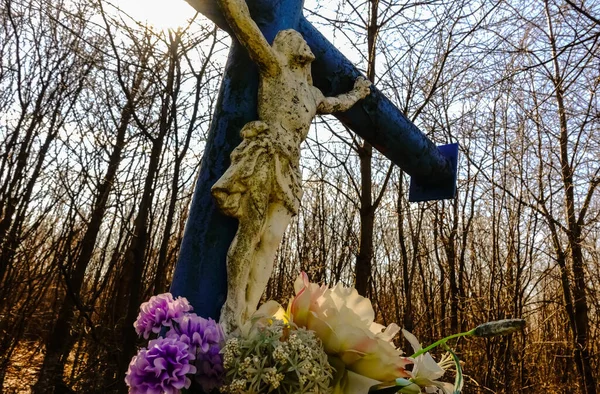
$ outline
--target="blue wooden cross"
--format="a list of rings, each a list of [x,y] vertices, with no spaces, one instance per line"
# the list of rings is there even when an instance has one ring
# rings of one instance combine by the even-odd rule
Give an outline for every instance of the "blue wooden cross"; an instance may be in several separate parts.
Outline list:
[[[247,122],[257,119],[258,72],[246,51],[234,38],[226,65],[221,88],[209,134],[172,284],[171,291],[175,296],[183,295],[190,301],[198,315],[218,319],[226,294],[226,254],[237,229],[237,221],[220,213],[210,193],[211,187],[229,167],[229,154],[242,141],[238,133]],[[410,201],[420,201],[453,198],[456,191],[456,179],[458,144],[437,147],[388,100],[374,87],[372,94],[347,111],[336,115],[343,123],[367,141],[411,176]],[[334,96],[351,90],[356,79],[361,73],[302,16],[303,0],[246,0],[253,18],[268,41],[272,42],[278,31],[291,28],[300,32],[317,58],[312,65],[314,85],[326,96]],[[186,0],[195,8],[225,30],[229,28],[215,0]]]

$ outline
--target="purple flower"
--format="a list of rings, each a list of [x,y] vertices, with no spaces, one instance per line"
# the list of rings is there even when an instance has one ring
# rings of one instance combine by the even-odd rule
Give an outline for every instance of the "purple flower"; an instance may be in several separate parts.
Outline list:
[[[224,371],[222,355],[220,352],[220,347],[216,346],[211,346],[207,352],[198,354],[196,361],[197,372],[194,379],[200,384],[204,392],[209,392],[214,389],[220,387],[223,383]]]
[[[151,297],[149,301],[144,303],[140,307],[140,312],[134,324],[135,329],[138,335],[143,335],[147,340],[151,332],[157,333],[160,332],[162,326],[171,326],[172,320],[182,318],[186,312],[192,311],[192,307],[189,303],[186,298],[180,297],[174,300],[170,293],[166,293]]]
[[[193,313],[184,315],[184,316],[177,320],[177,324],[167,333],[167,336],[180,336],[180,340],[185,343],[190,347],[190,351],[194,353],[207,353],[211,347],[215,345],[219,346],[224,340],[224,334],[220,325],[211,318],[205,319]]]
[[[196,367],[190,363],[195,357],[190,353],[187,345],[173,337],[156,339],[149,342],[148,349],[142,348],[130,363],[125,380],[130,388],[129,392],[133,394],[178,394],[182,388],[189,388],[191,381],[186,375],[196,373]]]
[[[205,319],[192,313],[184,316],[178,320],[167,334],[167,337],[177,338],[188,345],[190,350],[195,356],[197,369],[196,380],[201,384],[203,391],[208,392],[222,384],[222,377],[224,371],[222,357],[219,353],[224,343],[224,333],[221,326],[212,319]]]

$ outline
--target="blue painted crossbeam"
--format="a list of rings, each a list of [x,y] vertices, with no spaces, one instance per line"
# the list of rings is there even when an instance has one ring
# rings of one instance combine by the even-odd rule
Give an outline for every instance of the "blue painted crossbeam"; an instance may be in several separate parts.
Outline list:
[[[394,104],[374,87],[373,93],[346,112],[337,114],[336,117],[352,130],[371,144],[393,162],[402,168],[420,186],[413,191],[418,194],[419,201],[451,198],[455,195],[456,170],[454,162],[458,151],[458,146],[453,144],[440,150],[411,122],[402,113]],[[277,32],[284,28],[293,28],[299,31],[308,43],[316,57],[312,67],[314,84],[327,96],[332,96],[349,91],[357,77],[363,74],[344,56],[309,22],[298,11],[298,5],[302,6],[302,1],[291,1],[265,0],[255,1],[249,0],[248,3],[253,17],[267,38],[271,42]],[[223,29],[228,30],[228,26],[221,13],[215,0],[188,0],[193,6]],[[431,191],[431,198],[427,198],[427,192],[429,188],[441,190]],[[283,8],[292,11],[287,14]],[[287,18],[280,16],[283,11]],[[274,18],[282,18],[274,22]]]
[[[214,116],[209,130],[209,134],[171,289],[174,295],[186,295],[199,315],[217,318],[226,296],[226,253],[237,228],[236,220],[220,214],[211,196],[210,189],[229,166],[229,154],[240,142],[239,132],[244,124],[256,118],[258,75],[256,67],[250,60],[244,49],[234,40],[230,51]],[[411,176],[411,189],[409,198],[413,201],[453,198],[456,190],[456,165],[458,146],[454,144],[438,148],[384,96],[373,87],[372,94],[348,111],[335,115],[347,126],[370,143]],[[273,40],[278,31],[290,28],[296,29],[302,34],[317,58],[312,66],[314,83],[327,97],[350,91],[360,72],[302,16],[303,0],[246,0],[253,18],[269,42]],[[229,30],[215,0],[186,0],[195,8],[225,30]]]

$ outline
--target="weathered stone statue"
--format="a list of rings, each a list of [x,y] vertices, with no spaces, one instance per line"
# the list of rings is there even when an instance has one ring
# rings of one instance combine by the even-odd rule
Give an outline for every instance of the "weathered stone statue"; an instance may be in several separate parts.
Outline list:
[[[251,17],[245,0],[218,0],[227,20],[239,41],[247,49],[252,60],[258,65],[260,77],[258,96],[258,112],[259,120],[247,123],[241,130],[242,142],[231,154],[231,166],[212,188],[212,192],[222,212],[239,220],[238,231],[227,253],[227,269],[228,281],[227,298],[221,313],[221,321],[229,332],[241,325],[255,311],[272,271],[275,254],[290,219],[297,214],[302,194],[299,166],[300,146],[306,137],[312,120],[315,115],[347,110],[370,93],[370,82],[362,78],[357,79],[353,91],[334,97],[325,97],[320,90],[312,85],[311,63],[315,58],[302,35],[294,30],[279,31],[271,47]]]

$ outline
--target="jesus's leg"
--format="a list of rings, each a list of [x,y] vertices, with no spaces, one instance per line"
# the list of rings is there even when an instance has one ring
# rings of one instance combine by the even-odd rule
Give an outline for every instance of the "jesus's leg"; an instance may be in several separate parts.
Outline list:
[[[256,252],[259,248],[269,211],[269,202],[273,183],[274,165],[272,157],[267,154],[261,154],[253,164],[253,172],[251,177],[244,179],[245,191],[241,193],[239,209],[237,213],[239,221],[238,230],[234,239],[228,251],[227,259],[228,289],[227,299],[222,310],[221,321],[228,332],[238,327],[250,318],[256,307],[256,303],[251,307],[247,306],[249,289],[255,287],[253,272],[257,263]]]
[[[265,218],[265,208],[260,209],[261,201],[255,201],[252,195],[246,195],[243,207],[244,211],[239,220],[238,230],[227,253],[227,280],[228,288],[226,301],[222,309],[220,322],[224,325],[226,332],[230,332],[244,323],[247,318],[246,293],[251,281],[250,277],[254,259],[255,250],[260,242],[261,232]]]
[[[254,260],[250,272],[246,297],[246,304],[247,308],[246,315],[249,317],[254,313],[270,278],[273,268],[275,255],[279,246],[285,231],[293,215],[281,203],[271,203],[268,209],[266,219],[262,231],[260,241],[254,255]]]

